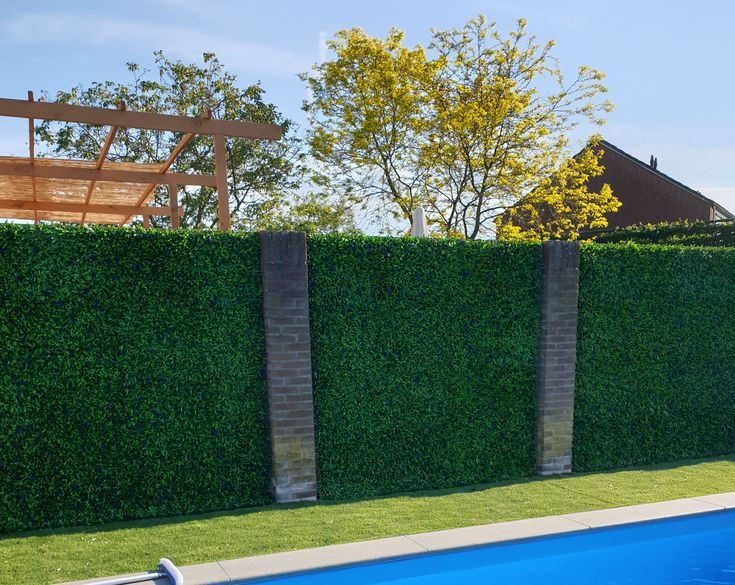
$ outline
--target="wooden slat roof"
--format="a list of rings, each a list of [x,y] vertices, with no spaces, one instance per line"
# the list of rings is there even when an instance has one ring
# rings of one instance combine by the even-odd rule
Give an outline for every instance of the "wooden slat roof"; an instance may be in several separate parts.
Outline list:
[[[82,222],[83,211],[34,210],[30,205],[34,202],[34,181],[35,183],[35,200],[41,208],[45,202],[61,204],[84,205],[90,180],[3,175],[0,170],[0,216],[13,219],[34,219],[37,212],[38,220],[72,222]],[[139,204],[140,197],[147,190],[148,182],[137,183],[113,181],[96,181],[88,203],[91,209],[97,206],[130,206],[147,205],[152,195],[150,191],[147,198]],[[95,169],[96,161],[67,160],[35,158],[33,166],[39,169],[52,169],[56,171],[66,169]],[[104,171],[146,171],[152,173],[158,173],[161,164],[146,164],[105,161]],[[86,222],[105,224],[119,224],[130,215],[125,213],[116,214],[87,212]],[[0,157],[0,169],[5,164],[30,165],[29,157]],[[28,202],[28,209],[17,208],[20,201]],[[6,201],[13,201],[14,210]]]

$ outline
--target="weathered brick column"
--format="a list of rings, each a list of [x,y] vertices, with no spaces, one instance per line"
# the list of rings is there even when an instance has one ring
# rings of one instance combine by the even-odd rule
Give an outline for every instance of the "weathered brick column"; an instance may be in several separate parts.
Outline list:
[[[536,472],[541,475],[553,475],[571,472],[574,396],[575,381],[578,291],[580,246],[578,242],[549,241],[542,244],[542,254],[541,317],[537,359],[537,443]]]
[[[270,431],[272,456],[272,488],[276,503],[316,499],[316,477],[308,290],[305,234],[289,232],[260,232],[261,268],[263,291],[263,310],[265,330]]]

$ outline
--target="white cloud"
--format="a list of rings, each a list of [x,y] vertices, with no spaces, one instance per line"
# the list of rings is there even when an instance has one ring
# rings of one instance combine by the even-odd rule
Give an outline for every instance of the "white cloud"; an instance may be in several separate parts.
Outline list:
[[[261,44],[204,33],[185,27],[147,23],[140,21],[113,19],[79,13],[35,14],[26,13],[12,18],[0,19],[0,39],[6,42],[35,44],[46,43],[73,43],[78,46],[84,43],[95,46],[135,46],[149,50],[163,49],[168,55],[189,60],[200,59],[203,52],[214,52],[229,69],[289,77],[309,68],[313,55],[285,50]]]

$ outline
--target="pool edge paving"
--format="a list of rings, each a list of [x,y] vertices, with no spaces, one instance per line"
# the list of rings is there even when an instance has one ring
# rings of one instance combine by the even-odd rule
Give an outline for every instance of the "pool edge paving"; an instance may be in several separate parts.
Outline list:
[[[443,551],[457,550],[492,544],[642,522],[735,509],[735,492],[722,493],[660,502],[535,518],[430,532],[269,554],[181,567],[186,585],[216,585],[224,583],[238,583],[300,573],[308,571],[352,565],[365,562],[396,559]],[[142,581],[139,585],[168,585],[168,579]],[[101,579],[90,579],[66,583],[61,585],[84,585]]]

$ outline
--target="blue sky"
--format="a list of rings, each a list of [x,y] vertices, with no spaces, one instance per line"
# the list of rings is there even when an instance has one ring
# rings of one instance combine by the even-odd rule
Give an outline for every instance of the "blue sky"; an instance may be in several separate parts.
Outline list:
[[[287,116],[303,122],[300,105],[306,93],[296,75],[324,56],[323,39],[340,29],[358,25],[372,35],[383,36],[392,25],[405,30],[407,44],[428,43],[429,29],[457,27],[481,12],[507,31],[520,16],[529,19],[528,30],[542,40],[554,39],[562,68],[570,73],[582,63],[606,72],[609,97],[616,107],[601,132],[607,140],[646,162],[652,153],[658,157],[660,170],[711,197],[735,213],[735,67],[735,37],[733,30],[735,3],[727,0],[653,0],[598,2],[589,0],[415,1],[328,1],[130,0],[119,2],[38,0],[15,4],[2,0],[0,15],[0,50],[4,56],[0,79],[0,97],[25,98],[27,89],[54,91],[100,80],[126,80],[125,62],[151,63],[153,50],[163,49],[170,57],[193,61],[206,51],[214,51],[244,85],[260,80],[270,100]],[[0,119],[0,154],[25,154],[27,131],[22,121]]]

